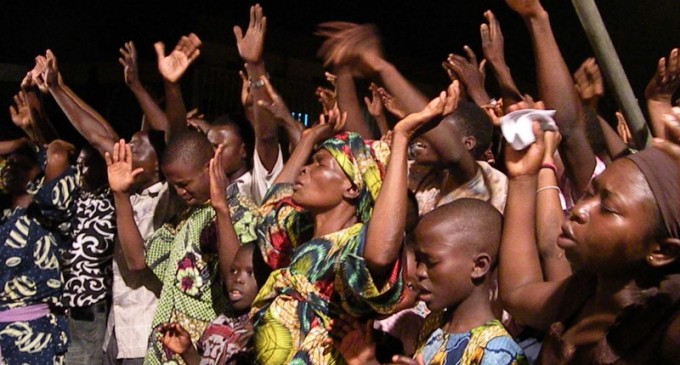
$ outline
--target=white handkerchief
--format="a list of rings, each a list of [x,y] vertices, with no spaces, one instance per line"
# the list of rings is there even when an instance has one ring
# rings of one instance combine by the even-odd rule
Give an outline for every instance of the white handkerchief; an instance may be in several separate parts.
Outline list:
[[[512,112],[505,115],[500,119],[500,125],[502,133],[504,137],[514,150],[523,150],[535,142],[535,136],[532,129],[532,121],[536,121],[540,122],[542,131],[548,130],[557,131],[558,129],[553,117],[556,110],[523,109]]]

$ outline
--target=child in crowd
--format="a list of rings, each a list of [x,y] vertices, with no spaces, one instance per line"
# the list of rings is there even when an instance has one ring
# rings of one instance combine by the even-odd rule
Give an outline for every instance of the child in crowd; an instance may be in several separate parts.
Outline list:
[[[432,312],[427,318],[420,333],[415,360],[404,356],[394,356],[392,361],[403,364],[528,364],[523,352],[494,315],[489,293],[497,258],[501,234],[502,216],[491,204],[476,199],[464,198],[442,206],[423,216],[415,229],[417,272],[420,288],[420,297]],[[350,351],[346,345],[340,343],[337,348],[344,349],[343,354],[349,364],[378,364],[371,351]]]
[[[269,272],[253,242],[240,247],[235,256],[225,284],[231,306],[231,313],[221,314],[206,328],[194,349],[189,333],[179,323],[169,323],[163,326],[159,332],[163,334],[162,341],[163,345],[171,352],[179,354],[188,365],[195,365],[254,364],[254,354],[251,340],[252,334],[252,326],[250,322],[248,313],[251,305],[261,285],[266,281]]]

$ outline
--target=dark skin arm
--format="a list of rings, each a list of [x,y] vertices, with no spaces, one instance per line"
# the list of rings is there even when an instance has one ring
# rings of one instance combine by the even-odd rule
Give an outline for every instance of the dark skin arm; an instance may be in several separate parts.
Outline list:
[[[75,147],[71,144],[62,140],[56,139],[49,144],[46,153],[46,164],[44,173],[45,177],[45,183],[50,182],[65,172],[70,166],[69,156],[75,153]]]
[[[58,134],[49,120],[43,109],[40,97],[38,93],[39,89],[33,80],[32,73],[30,71],[22,81],[21,86],[26,104],[28,108],[29,115],[30,127],[36,141],[42,145],[46,144],[59,137]]]
[[[482,70],[478,64],[476,56],[469,46],[463,46],[467,57],[460,56],[455,54],[450,54],[444,64],[445,68],[449,69],[457,75],[457,79],[464,85],[467,96],[478,106],[483,107],[489,103],[490,98],[484,87],[485,76]]]
[[[346,130],[355,132],[367,139],[373,139],[373,134],[365,121],[361,111],[354,81],[349,68],[344,66],[339,66],[334,72],[337,77],[336,82],[336,97],[339,109],[343,112],[347,112],[348,116]]]
[[[604,137],[605,146],[610,157],[613,160],[622,155],[628,148],[628,147],[613,128],[609,124],[606,120],[599,116],[598,117],[598,121],[602,129]]]
[[[76,129],[98,152],[103,155],[108,152],[112,151],[114,143],[118,136],[105,119],[91,108],[61,81],[57,67],[56,58],[52,58],[47,60],[47,66],[44,73],[44,79],[50,93]]]
[[[509,68],[505,60],[504,53],[504,40],[500,25],[493,13],[490,10],[483,13],[488,22],[481,25],[480,30],[484,56],[488,63],[498,82],[504,105],[511,105],[517,103],[522,100],[522,96],[517,87],[513,79]]]
[[[385,115],[383,111],[383,106],[380,94],[378,90],[378,86],[371,82],[370,88],[371,94],[371,98],[367,97],[364,97],[364,101],[366,105],[368,111],[370,115],[374,118],[377,125],[379,129],[381,137],[387,134],[390,129]]]
[[[125,43],[123,48],[118,49],[121,55],[119,62],[124,68],[124,79],[126,84],[134,95],[145,117],[145,121],[155,130],[167,130],[168,122],[167,116],[142,85],[139,77],[139,73],[137,61],[137,52],[133,42],[131,41]]]
[[[142,172],[142,168],[132,169],[132,154],[129,146],[122,139],[114,145],[112,153],[106,152],[105,157],[108,169],[107,169],[109,185],[114,197],[114,201],[116,210],[116,217],[117,231],[123,254],[130,271],[140,271],[146,268],[144,248],[144,240],[134,220],[133,210],[130,201],[130,193],[132,190],[135,176]]]
[[[539,330],[546,330],[556,319],[564,288],[562,282],[544,282],[540,258],[535,236],[536,220],[536,204],[537,176],[545,154],[544,137],[537,122],[533,126],[537,142],[523,151],[515,151],[506,144],[506,161],[509,184],[499,256],[499,294],[504,307],[510,314],[521,322]]]
[[[411,139],[418,128],[444,112],[447,96],[443,91],[440,96],[431,101],[421,112],[410,114],[395,126],[392,139],[390,159],[386,170],[385,177],[373,210],[373,214],[368,226],[364,256],[368,268],[372,275],[373,279],[379,287],[383,284],[400,254],[406,220],[408,180],[407,154]],[[451,97],[456,99],[453,105],[457,105],[458,89]]]
[[[181,89],[179,81],[191,64],[197,59],[200,54],[199,48],[201,44],[200,39],[193,32],[187,36],[182,36],[175,48],[169,55],[165,56],[165,46],[161,41],[154,44],[158,61],[158,68],[163,78],[164,82],[166,101],[166,107],[165,111],[168,123],[167,129],[160,129],[165,131],[165,138],[167,142],[172,138],[173,134],[186,130],[187,126],[186,116],[187,112],[182,96]]]
[[[577,199],[581,196],[590,182],[596,163],[595,156],[586,138],[584,114],[569,71],[563,59],[553,35],[547,12],[542,7],[538,0],[506,0],[507,4],[523,18],[531,36],[535,56],[539,94],[548,109],[555,109],[556,113],[554,118],[558,125],[563,140],[560,146],[560,154],[563,158],[567,175],[574,185]]]
[[[258,101],[258,105],[267,111],[275,118],[278,124],[282,126],[286,133],[289,140],[290,146],[293,150],[296,147],[300,140],[304,129],[300,123],[293,119],[289,110],[284,101],[274,88],[266,77],[262,76],[261,79],[264,85],[269,101],[261,100]]]
[[[234,26],[234,31],[240,56],[246,63],[246,69],[250,82],[250,93],[253,99],[253,128],[255,132],[255,148],[263,166],[269,171],[274,168],[278,157],[279,145],[276,119],[260,105],[260,101],[271,102],[264,86],[255,83],[267,74],[263,58],[264,38],[266,32],[267,18],[263,14],[261,6],[257,4],[250,7],[250,21],[245,35],[239,26]]]
[[[210,202],[216,213],[216,218],[218,241],[217,247],[220,273],[223,282],[226,283],[233,260],[240,246],[240,242],[233,226],[227,201],[226,193],[226,189],[229,183],[223,170],[222,157],[222,144],[216,149],[214,157],[210,161],[209,173],[210,175],[210,194],[211,198]]]

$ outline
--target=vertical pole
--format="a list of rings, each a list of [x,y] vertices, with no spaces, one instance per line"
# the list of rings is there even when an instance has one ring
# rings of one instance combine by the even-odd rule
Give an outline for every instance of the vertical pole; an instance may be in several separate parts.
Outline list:
[[[631,87],[602,19],[594,0],[571,0],[582,25],[607,82],[625,118],[632,135],[637,145],[642,148],[651,144],[651,134]]]

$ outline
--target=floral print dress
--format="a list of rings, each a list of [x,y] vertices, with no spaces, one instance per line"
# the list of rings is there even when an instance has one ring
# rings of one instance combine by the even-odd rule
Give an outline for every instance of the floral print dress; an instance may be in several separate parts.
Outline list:
[[[218,260],[216,247],[217,237],[215,233],[215,213],[209,203],[199,207],[191,209],[183,214],[176,225],[166,224],[155,232],[145,243],[145,257],[147,265],[163,283],[157,309],[152,322],[153,330],[144,364],[156,364],[181,362],[181,358],[165,350],[158,339],[158,328],[165,323],[177,322],[191,334],[192,343],[197,343],[208,324],[220,314],[227,312],[228,300],[218,274]],[[227,195],[232,220],[237,234],[242,244],[256,241],[255,228],[257,221],[257,209],[250,199],[234,191]]]
[[[378,313],[382,314],[391,313],[401,294],[402,288],[400,262],[396,262],[387,283],[381,288],[375,286],[363,258],[363,253],[367,224],[359,223],[345,229],[321,237],[311,238],[312,226],[310,216],[292,202],[291,197],[293,190],[291,184],[276,184],[270,189],[260,210],[262,221],[258,227],[258,243],[267,263],[275,269],[253,302],[254,340],[257,363],[261,365],[280,364],[327,364],[344,363],[342,356],[330,345],[323,342],[329,337],[326,328],[332,318],[343,312],[356,317],[370,317]]]

